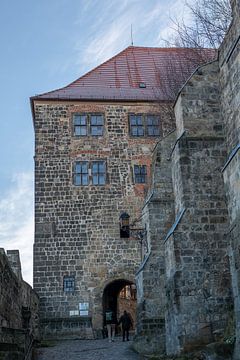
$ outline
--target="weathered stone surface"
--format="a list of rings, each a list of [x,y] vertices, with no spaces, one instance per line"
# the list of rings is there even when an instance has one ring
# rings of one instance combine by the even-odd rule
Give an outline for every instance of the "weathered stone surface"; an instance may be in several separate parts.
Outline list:
[[[0,302],[0,342],[1,358],[24,358],[24,354],[33,340],[39,339],[38,308],[39,300],[36,294],[28,284],[22,280],[21,267],[19,256],[19,252],[16,250],[7,251],[7,257],[3,249],[0,249],[0,287],[1,291]]]
[[[35,170],[36,180],[36,233],[34,249],[34,286],[40,295],[42,323],[46,332],[74,334],[73,326],[82,337],[94,336],[102,330],[103,291],[114,281],[134,283],[135,271],[138,290],[136,349],[145,353],[158,352],[172,354],[177,354],[217,340],[223,336],[232,302],[229,257],[231,262],[232,284],[236,318],[236,360],[240,352],[239,249],[240,197],[239,178],[239,147],[240,128],[239,105],[240,101],[239,82],[239,20],[240,0],[232,0],[234,18],[228,33],[220,49],[218,60],[197,69],[183,88],[175,105],[176,121],[176,133],[169,134],[174,126],[160,105],[144,103],[113,104],[88,102],[34,101],[36,144]],[[89,186],[77,187],[72,184],[72,164],[77,159],[88,161],[99,160],[107,161],[108,182],[104,187]],[[167,135],[158,145],[156,139],[133,138],[129,137],[128,116],[131,113],[161,113],[163,135]],[[72,131],[72,114],[76,112],[99,112],[105,115],[104,136],[97,138],[74,138]],[[141,227],[146,229],[146,235],[122,240],[119,235],[119,216],[124,210],[129,214],[134,225],[142,223]],[[148,181],[146,185],[133,183],[131,171],[135,163],[147,165]],[[89,302],[89,317],[85,322],[76,317],[71,319],[70,312],[78,311],[79,302]],[[63,278],[66,274],[75,276],[76,286],[74,294],[63,293]]]
[[[165,244],[166,258],[166,283],[167,299],[166,328],[167,350],[169,354],[179,353],[192,347],[214,340],[214,331],[220,331],[222,335],[226,326],[228,313],[231,303],[230,278],[228,255],[227,249],[228,241],[225,235],[228,228],[228,216],[225,199],[223,181],[219,168],[224,158],[223,138],[194,137],[185,136],[179,141],[173,155],[173,182],[174,186],[176,215],[184,208],[185,212],[176,230],[167,240]]]
[[[240,101],[239,82],[239,28],[240,2],[232,1],[234,18],[229,31],[221,47],[218,60],[197,69],[181,91],[175,105],[177,141],[173,149],[170,162],[171,176],[169,180],[168,189],[172,188],[168,195],[174,204],[165,215],[163,210],[166,205],[159,202],[153,210],[150,199],[143,211],[143,218],[150,233],[158,228],[160,221],[165,222],[165,242],[159,233],[156,256],[158,266],[149,270],[154,257],[151,253],[137,276],[139,303],[138,309],[139,325],[147,318],[146,304],[151,303],[152,294],[159,294],[158,298],[153,301],[159,314],[165,314],[166,348],[168,354],[178,354],[223,338],[232,304],[231,281],[229,259],[229,245],[236,320],[237,336],[235,358],[239,358],[239,266],[240,262],[239,249],[239,206],[240,202],[239,139],[240,124],[239,107]],[[153,177],[160,180],[153,185],[153,192],[156,188],[161,197],[165,194],[165,187],[161,180],[161,174],[167,171],[160,161],[153,170]],[[162,282],[159,273],[162,252],[166,261],[162,268],[164,275]],[[137,347],[147,333],[138,328]],[[156,240],[148,235],[148,248],[156,248]],[[144,342],[141,351],[152,348]],[[173,222],[169,224],[169,219],[177,219],[171,229]],[[159,282],[154,282],[155,276],[158,277]],[[154,218],[159,216],[158,224]],[[154,281],[148,288],[148,282]],[[163,328],[159,325],[159,334]],[[163,342],[159,347],[165,348]],[[230,158],[226,155],[232,153]]]
[[[136,277],[138,290],[137,323],[137,333],[134,340],[134,346],[136,350],[142,353],[165,353],[165,347],[165,270],[164,237],[169,225],[172,221],[173,207],[173,193],[171,177],[171,162],[169,161],[171,150],[175,141],[175,132],[173,132],[161,140],[155,150],[153,158],[153,171],[152,186],[150,190],[148,199],[143,209],[142,221],[146,228],[145,249],[143,264],[141,265]]]
[[[35,217],[36,225],[34,251],[34,287],[40,297],[40,306],[41,318],[47,321],[57,318],[70,318],[70,313],[79,311],[79,303],[89,303],[89,311],[95,335],[101,333],[103,322],[103,291],[112,281],[124,279],[134,284],[136,271],[141,260],[141,245],[136,237],[120,238],[119,219],[122,212],[127,212],[130,216],[130,221],[136,229],[140,226],[138,221],[143,203],[151,181],[152,150],[158,141],[159,137],[131,137],[129,133],[129,113],[150,113],[161,114],[161,124],[163,133],[168,132],[172,124],[159,104],[137,103],[119,104],[72,102],[57,102],[49,103],[35,101],[35,131],[36,141],[35,164]],[[107,183],[103,186],[74,186],[73,181],[73,163],[77,160],[91,161],[96,160],[107,161]],[[104,136],[89,136],[79,137],[73,136],[72,116],[76,113],[104,113]],[[133,180],[133,168],[135,164],[147,166],[147,184],[136,184]],[[63,292],[63,278],[67,275],[75,276],[75,293]],[[83,330],[76,328],[76,332]]]
[[[240,0],[231,0],[233,11],[233,21],[224,41],[221,46],[219,55],[220,71],[221,101],[221,108],[223,115],[227,149],[228,156],[226,157],[223,170],[222,169],[227,197],[230,223],[228,234],[230,241],[230,252],[231,268],[235,315],[236,319],[236,342],[234,359],[238,360],[240,351],[240,275],[239,271],[240,257],[240,226],[240,159],[240,153],[239,149],[240,139],[240,114],[239,110],[240,98],[240,18]]]

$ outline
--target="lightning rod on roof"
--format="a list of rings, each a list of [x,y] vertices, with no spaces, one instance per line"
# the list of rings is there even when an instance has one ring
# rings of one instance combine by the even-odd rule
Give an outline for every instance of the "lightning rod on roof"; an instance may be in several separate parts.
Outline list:
[[[132,24],[131,25],[131,46],[133,46],[133,37]]]

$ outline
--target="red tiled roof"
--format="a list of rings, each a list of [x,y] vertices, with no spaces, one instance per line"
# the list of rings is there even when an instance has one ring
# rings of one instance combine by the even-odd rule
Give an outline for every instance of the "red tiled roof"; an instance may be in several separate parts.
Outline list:
[[[212,61],[216,54],[214,50],[208,49],[200,50],[184,48],[156,48],[138,47],[130,46],[124,50],[68,85],[62,88],[32,97],[32,100],[37,99],[45,99],[54,100],[58,99],[69,100],[77,99],[86,100],[138,100],[143,101],[172,100],[172,89],[177,87],[179,89],[195,69],[201,62],[199,59],[204,55],[205,60]],[[144,88],[139,87],[141,83],[146,84]]]

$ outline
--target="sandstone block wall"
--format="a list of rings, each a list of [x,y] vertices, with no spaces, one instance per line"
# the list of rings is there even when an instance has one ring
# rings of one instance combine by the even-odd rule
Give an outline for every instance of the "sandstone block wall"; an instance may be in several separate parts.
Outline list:
[[[173,205],[168,204],[168,212],[164,213],[165,206],[160,202],[154,210],[150,199],[143,210],[143,219],[147,224],[148,233],[157,229],[160,223],[166,221],[166,226],[161,228],[165,233],[165,240],[159,232],[157,253],[160,258],[164,250],[165,264],[162,268],[166,275],[163,280],[148,286],[156,277],[160,280],[159,271],[162,262],[158,259],[158,267],[150,269],[155,255],[150,253],[137,276],[139,308],[138,308],[139,324],[143,324],[147,317],[145,312],[146,304],[159,292],[156,309],[161,316],[165,312],[166,350],[169,355],[192,350],[197,346],[216,341],[223,338],[233,303],[232,292],[233,291],[236,322],[236,338],[235,359],[239,359],[240,347],[240,326],[239,273],[240,255],[239,244],[240,164],[239,140],[240,128],[239,106],[240,102],[240,60],[239,56],[240,26],[240,0],[232,0],[233,21],[219,52],[219,60],[198,68],[182,89],[175,104],[176,124],[176,142],[172,150],[170,163],[171,175],[168,188],[172,188]],[[157,180],[153,185],[153,193],[156,188],[160,197],[165,193],[165,187],[161,180],[161,174],[167,172],[163,162],[159,162],[154,169],[153,177],[159,178],[159,187]],[[149,249],[157,243],[148,234]],[[140,330],[142,338],[147,336],[148,326]],[[170,225],[167,220],[175,218],[174,219]],[[159,334],[163,328],[159,323]],[[158,350],[164,348],[163,342]],[[165,293],[162,286],[165,282]]]
[[[45,323],[55,318],[64,319],[70,318],[70,312],[76,314],[79,309],[79,303],[89,303],[89,321],[95,329],[101,329],[103,322],[102,300],[104,288],[112,281],[119,279],[135,282],[134,276],[141,259],[141,247],[137,238],[120,238],[119,217],[123,211],[130,215],[130,222],[138,224],[137,220],[141,213],[141,208],[150,183],[150,177],[152,150],[159,138],[153,137],[142,138],[129,136],[128,113],[161,113],[161,106],[148,104],[109,104],[72,102],[53,103],[35,102],[35,134],[36,138],[35,159],[35,216],[36,222],[34,252],[34,287],[40,297],[40,311]],[[96,160],[105,161],[107,166],[107,183],[103,186],[74,186],[72,170],[75,160],[91,161]],[[99,137],[90,136],[78,137],[73,136],[72,117],[74,113],[95,113],[104,113],[104,135]],[[148,180],[146,184],[133,184],[133,171],[134,164],[147,166],[147,174]],[[63,278],[67,275],[75,276],[75,293],[63,292]],[[172,124],[162,113],[162,132],[168,132]]]
[[[136,276],[138,292],[137,321],[137,333],[134,340],[134,346],[136,350],[142,353],[165,353],[165,308],[166,304],[165,295],[165,267],[164,238],[167,230],[173,219],[173,193],[171,175],[171,164],[169,160],[170,154],[175,141],[175,131],[160,141],[155,150],[153,157],[152,182],[152,186],[149,192],[148,200],[144,204],[142,221],[146,229],[146,237],[147,247],[145,244],[145,256],[142,264]]]
[[[167,354],[175,354],[184,351],[192,350],[196,346],[215,341],[224,334],[228,318],[228,313],[231,309],[231,293],[229,263],[227,247],[229,242],[226,236],[228,228],[228,214],[225,200],[223,182],[219,168],[224,158],[225,152],[223,148],[223,142],[221,138],[195,138],[186,136],[179,141],[173,156],[173,164],[177,161],[178,175],[173,178],[175,192],[180,190],[176,184],[179,180],[178,176],[180,175],[182,184],[181,191],[181,196],[176,196],[177,199],[181,198],[181,202],[176,203],[176,218],[181,210],[185,211],[176,229],[168,238],[165,244],[166,264],[166,289],[167,297],[166,324]]]
[[[21,269],[20,265],[19,252],[15,250],[11,251],[8,251],[6,255],[3,249],[0,249],[0,302],[0,356],[6,356],[8,353],[11,359],[14,351],[20,354],[24,354],[33,339],[39,339],[38,316],[38,306],[39,300],[37,295],[27,283],[22,280]]]
[[[231,264],[232,282],[234,298],[234,305],[236,321],[236,341],[235,358],[238,358],[240,351],[240,294],[239,290],[240,272],[239,268],[240,260],[239,250],[240,250],[240,158],[240,114],[239,110],[240,98],[240,1],[238,0],[231,1],[233,12],[233,20],[230,28],[220,49],[219,55],[220,75],[221,101],[221,108],[223,115],[224,128],[226,136],[227,156],[225,160],[225,165],[222,170],[227,198],[230,222],[229,231],[229,239]]]
[[[232,309],[228,248],[229,239],[227,235],[229,226],[228,213],[223,179],[221,171],[226,155],[222,115],[220,105],[219,62],[215,61],[198,69],[184,87],[179,95],[175,108],[177,132],[178,136],[184,134],[179,140],[173,153],[172,160],[172,174],[175,203],[175,217],[182,211],[185,211],[180,222],[174,232],[168,238],[166,242],[166,280],[167,302],[166,325],[167,353],[174,354],[191,349],[196,346],[213,341],[219,336],[223,336],[227,323],[228,312]]]

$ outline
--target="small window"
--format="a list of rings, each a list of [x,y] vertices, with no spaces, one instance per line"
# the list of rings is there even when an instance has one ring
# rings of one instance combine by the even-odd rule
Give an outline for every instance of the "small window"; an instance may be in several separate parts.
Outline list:
[[[102,136],[103,134],[103,126],[104,124],[103,115],[91,115],[90,122],[90,134],[94,136]]]
[[[106,167],[105,162],[101,161],[102,162],[98,161],[99,162],[93,162],[92,165],[92,181],[93,185],[104,185],[106,182]]]
[[[160,129],[159,118],[157,116],[153,115],[148,115],[147,114],[146,119],[147,135],[150,136],[159,136],[160,134]]]
[[[86,136],[87,134],[87,115],[80,115],[76,114],[75,116],[74,114],[74,135],[79,136]]]
[[[73,276],[65,276],[64,279],[63,284],[63,288],[64,292],[74,292],[75,290],[75,277]]]
[[[146,165],[134,165],[134,177],[135,183],[146,183],[147,177],[147,170]]]
[[[74,166],[74,184],[78,186],[81,185],[88,185],[89,183],[88,165],[88,162],[83,162],[77,161]]]
[[[130,132],[132,136],[144,136],[144,127],[143,116],[141,115],[132,115],[134,114],[130,115]]]

